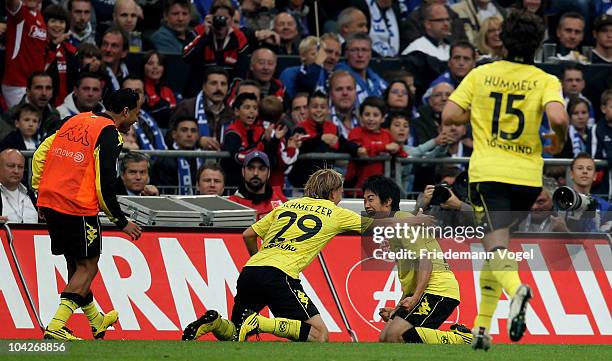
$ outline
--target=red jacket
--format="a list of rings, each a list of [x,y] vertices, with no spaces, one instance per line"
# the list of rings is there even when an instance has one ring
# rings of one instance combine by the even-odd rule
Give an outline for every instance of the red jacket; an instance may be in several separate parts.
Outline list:
[[[322,124],[317,122],[310,118],[299,123],[298,126],[305,130],[307,136],[301,140],[306,141],[317,138],[320,140],[320,137],[325,134],[330,134],[338,136],[338,131],[337,126],[330,121],[324,121]],[[337,143],[329,147],[337,151],[339,147],[339,141]]]
[[[194,29],[198,34],[195,39],[186,46],[183,51],[183,60],[189,64],[205,66],[214,65],[224,67],[230,74],[230,79],[238,76],[243,77],[248,67],[248,61],[247,50],[249,45],[247,36],[237,27],[233,27],[227,36],[227,40],[224,44],[222,49],[217,49],[215,37],[212,30],[206,35],[206,28],[204,24],[200,24]]]
[[[235,202],[256,210],[257,214],[257,220],[261,219],[270,212],[276,207],[287,201],[286,197],[285,197],[280,189],[276,187],[272,187],[272,194],[270,199],[256,204],[251,200],[246,198],[238,191],[234,194],[228,197],[228,199]]]
[[[279,141],[276,156],[278,161],[274,167],[270,171],[270,178],[268,182],[272,187],[279,187],[279,189],[284,189],[285,181],[285,171],[296,162],[299,152],[297,148],[288,146],[286,139],[283,138]]]
[[[349,140],[354,142],[360,146],[366,147],[369,157],[379,156],[382,153],[387,153],[386,145],[394,142],[389,131],[385,129],[381,129],[377,132],[372,132],[361,127],[353,128],[349,135]],[[372,175],[380,175],[384,173],[384,162],[380,161],[374,162],[362,162],[350,161],[345,178],[352,187],[357,188],[361,188],[365,180]],[[406,157],[407,153],[400,146],[400,151],[394,155],[401,157]]]

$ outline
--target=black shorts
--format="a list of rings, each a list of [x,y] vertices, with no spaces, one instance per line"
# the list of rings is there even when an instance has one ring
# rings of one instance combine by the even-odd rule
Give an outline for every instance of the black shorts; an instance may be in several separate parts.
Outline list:
[[[232,322],[239,324],[242,313],[246,310],[259,312],[267,305],[274,316],[303,321],[307,320],[314,316],[320,314],[318,310],[303,290],[300,280],[292,278],[278,268],[266,266],[245,266],[241,272],[237,282],[237,293],[234,299],[234,304],[232,312]]]
[[[495,182],[478,182],[469,184],[469,199],[473,207],[476,224],[484,227],[487,233],[503,228],[511,228],[518,225],[528,214],[532,206],[535,202],[541,191],[541,187],[534,187]]]
[[[399,317],[404,319],[415,327],[421,327],[434,329],[438,329],[453,312],[460,302],[455,299],[447,297],[426,293],[423,294],[414,308],[410,310],[402,307],[392,316],[392,318]]]
[[[51,240],[51,246],[52,254],[57,255],[64,255],[70,258],[79,259],[95,257],[101,254],[102,247],[101,230],[99,220],[97,216],[78,216],[61,213],[48,208],[43,208],[42,211],[45,217]]]

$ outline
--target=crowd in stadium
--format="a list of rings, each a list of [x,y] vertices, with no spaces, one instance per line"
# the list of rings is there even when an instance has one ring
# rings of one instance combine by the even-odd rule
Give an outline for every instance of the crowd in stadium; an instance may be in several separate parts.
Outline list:
[[[589,64],[611,65],[612,59],[612,3],[608,0],[497,0],[426,1],[410,0],[354,0],[313,2],[306,0],[66,0],[5,0],[0,23],[0,36],[5,58],[2,80],[0,134],[0,149],[33,150],[60,127],[65,118],[83,112],[104,110],[103,96],[111,90],[130,87],[141,95],[142,107],[138,121],[124,137],[124,150],[130,151],[119,166],[118,194],[156,195],[161,193],[230,195],[258,208],[263,198],[284,201],[286,196],[297,195],[314,170],[332,165],[344,175],[346,188],[360,189],[367,177],[384,172],[384,161],[356,161],[387,154],[397,157],[469,157],[473,148],[470,125],[441,125],[440,116],[449,96],[473,67],[503,58],[506,53],[500,39],[501,23],[508,13],[520,8],[540,15],[549,30],[538,61],[559,63],[560,79],[571,123],[564,151],[555,157],[573,158],[585,152],[595,159],[612,161],[612,78],[609,72],[594,85],[584,81]],[[401,167],[402,192],[432,192],[431,185],[454,180],[467,166],[419,164]],[[33,195],[28,186],[6,185],[13,179],[28,179],[27,163],[17,151],[0,153],[0,180],[4,204]],[[230,153],[218,163],[194,157],[148,157],[131,151],[165,149],[223,151]],[[169,56],[181,56],[190,73],[180,92],[167,85],[174,72],[165,62]],[[598,194],[610,194],[608,169],[597,169],[588,191]],[[298,158],[306,153],[350,153],[352,161],[332,161]],[[375,70],[371,63],[377,58],[399,58],[404,66]],[[565,184],[565,167],[550,167],[545,170],[552,183]],[[298,57],[300,65],[280,68],[279,56]],[[12,213],[23,221],[37,216],[33,209]],[[127,62],[128,54],[139,54],[139,62]],[[542,133],[548,133],[547,120],[542,120]]]

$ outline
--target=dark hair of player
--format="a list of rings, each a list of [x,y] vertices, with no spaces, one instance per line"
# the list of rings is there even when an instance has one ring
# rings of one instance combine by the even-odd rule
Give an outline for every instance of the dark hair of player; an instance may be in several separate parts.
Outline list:
[[[398,211],[400,210],[399,206],[401,197],[401,193],[400,189],[396,183],[390,178],[379,175],[375,175],[366,179],[362,187],[362,192],[369,191],[373,193],[379,197],[381,203],[384,203],[391,199],[391,211]]]
[[[130,110],[135,109],[138,105],[139,98],[139,94],[135,91],[131,89],[120,89],[120,90],[109,92],[106,96],[103,103],[106,109],[111,112],[115,114],[120,114],[126,107]]]
[[[545,28],[542,18],[534,14],[527,11],[511,11],[509,15],[502,23],[501,39],[508,52],[507,60],[530,64],[533,63],[535,53],[542,42],[544,35]]]

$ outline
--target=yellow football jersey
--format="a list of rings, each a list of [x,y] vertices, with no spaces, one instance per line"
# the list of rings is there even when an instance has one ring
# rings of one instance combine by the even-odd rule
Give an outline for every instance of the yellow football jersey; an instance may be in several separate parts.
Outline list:
[[[276,208],[252,226],[254,230],[263,240],[262,245],[258,252],[249,259],[245,266],[270,266],[278,268],[293,278],[298,278],[300,272],[309,265],[327,243],[337,234],[349,231],[361,231],[361,217],[357,213],[337,206],[332,201],[305,197],[289,201]]]
[[[432,272],[427,286],[425,292],[441,296],[453,298],[460,301],[460,295],[458,283],[454,275],[445,259],[429,257],[432,263]],[[408,238],[399,239],[395,238],[390,240],[389,245],[392,251],[396,252],[402,250],[410,252],[418,258],[421,256],[421,253],[432,252],[440,253],[441,249],[437,240],[433,237],[414,237],[411,232]],[[416,289],[418,272],[418,260],[414,259],[403,259],[396,261],[398,270],[398,274],[404,295],[412,295]],[[412,217],[412,214],[405,212],[395,212],[395,218],[403,218]],[[410,239],[417,239],[412,243]]]
[[[493,181],[512,184],[538,187],[542,185],[543,160],[541,155],[542,147],[539,131],[545,106],[548,102],[564,102],[560,81],[555,77],[534,66],[506,61],[497,61],[474,69],[463,79],[458,87],[451,95],[449,99],[465,110],[470,110],[474,147],[469,166],[469,182]]]

